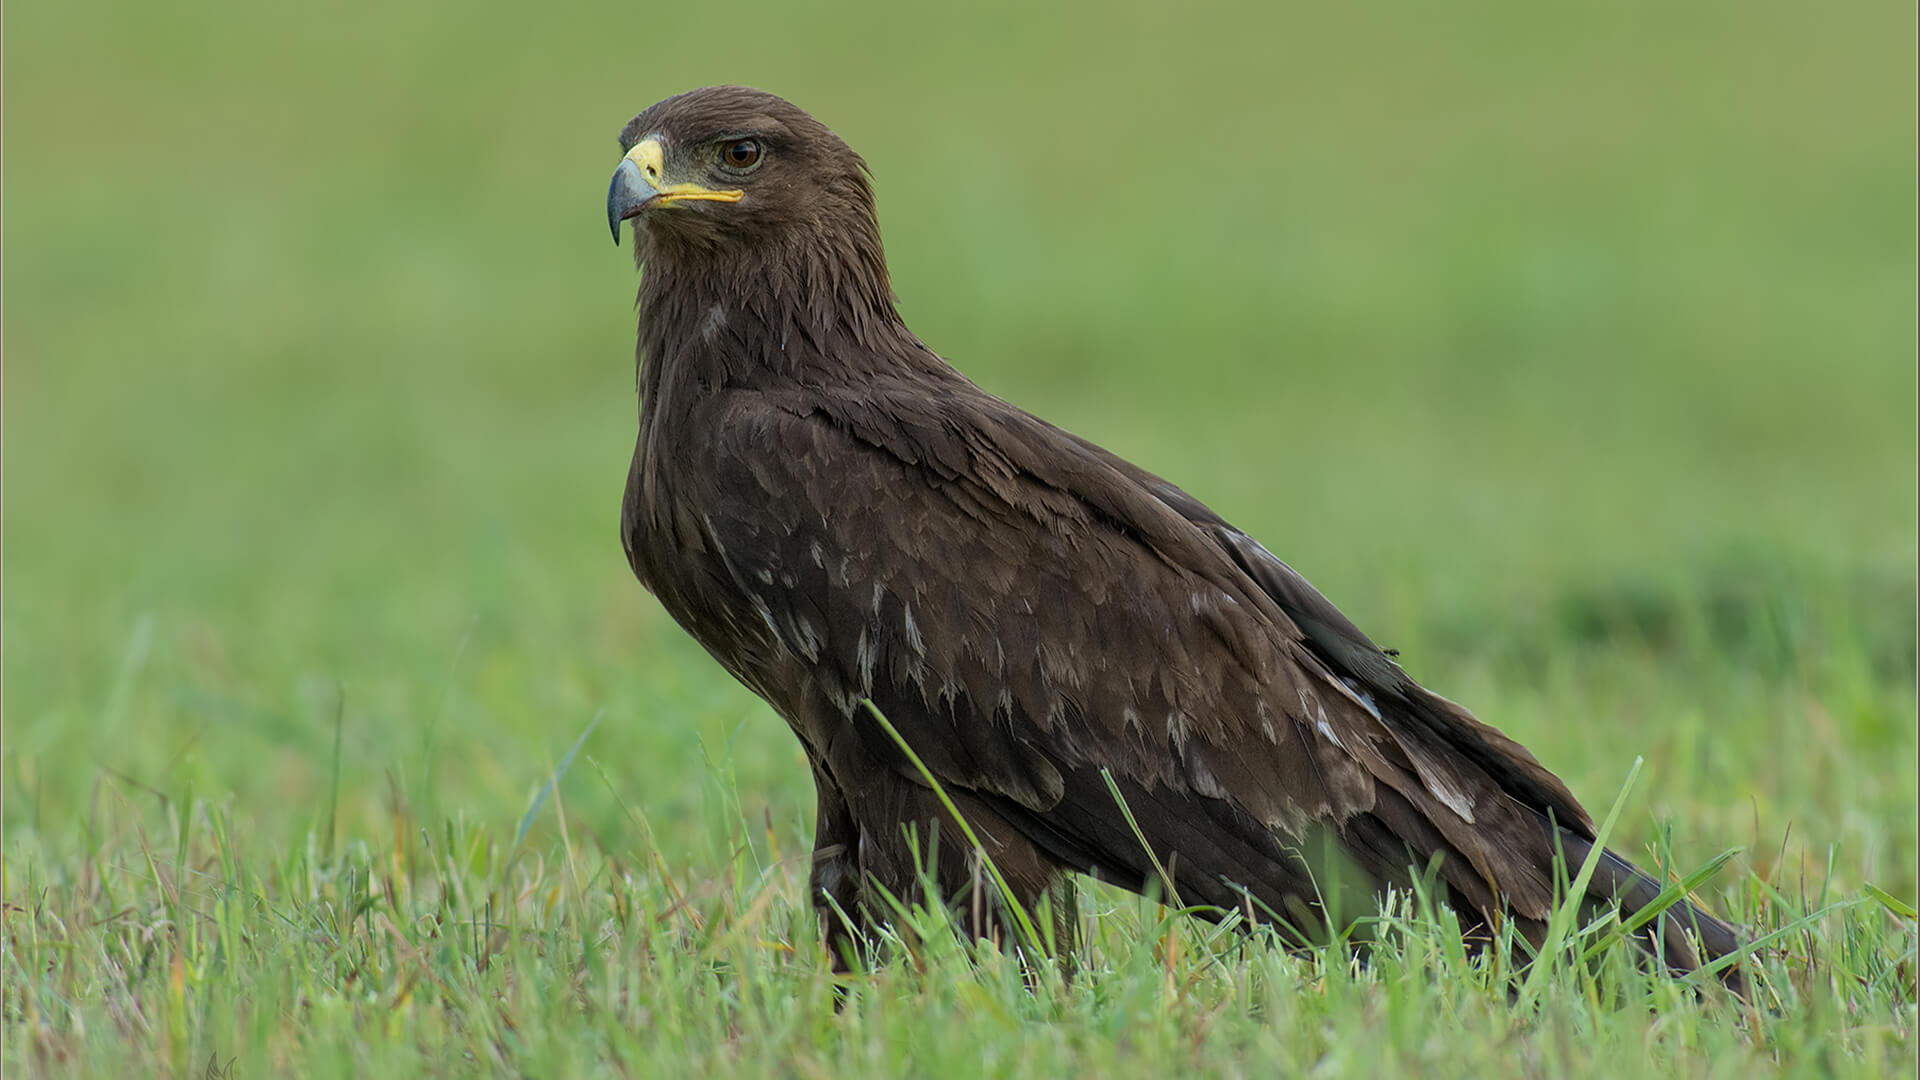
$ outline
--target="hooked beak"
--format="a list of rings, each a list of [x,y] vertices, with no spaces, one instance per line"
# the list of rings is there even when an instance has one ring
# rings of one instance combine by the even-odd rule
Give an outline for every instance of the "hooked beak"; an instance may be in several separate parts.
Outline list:
[[[646,183],[638,166],[630,159],[623,159],[613,175],[607,198],[607,215],[614,243],[619,244],[621,223],[628,218],[638,216],[659,193]]]
[[[654,206],[689,201],[738,202],[744,193],[737,189],[712,189],[693,183],[666,183],[664,176],[664,150],[658,138],[648,138],[637,143],[626,155],[617,167],[610,184],[607,202],[608,221],[614,242],[618,245],[621,222],[639,215]]]

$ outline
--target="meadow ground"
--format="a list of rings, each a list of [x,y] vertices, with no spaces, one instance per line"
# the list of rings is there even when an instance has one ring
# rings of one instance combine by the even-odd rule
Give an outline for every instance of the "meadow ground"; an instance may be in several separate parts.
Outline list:
[[[1908,1075],[1916,1068],[1914,10],[1894,4],[1460,5],[857,8],[851,5],[140,4],[71,0],[7,10],[3,1055],[8,1075],[1380,1076]],[[835,1002],[800,889],[813,803],[800,752],[780,721],[717,670],[628,577],[614,529],[633,428],[630,260],[608,245],[600,214],[619,125],[664,93],[721,80],[763,84],[825,117],[874,165],[898,292],[917,332],[987,386],[1182,483],[1290,560],[1427,681],[1525,742],[1598,813],[1620,802],[1615,845],[1679,876],[1739,848],[1698,891],[1765,939],[1755,1009],[1631,972],[1620,949],[1584,968],[1559,955],[1524,987],[1450,948],[1443,915],[1399,905],[1369,966],[1289,953],[1104,889],[1086,890],[1082,973],[1070,982],[958,944],[932,914]]]

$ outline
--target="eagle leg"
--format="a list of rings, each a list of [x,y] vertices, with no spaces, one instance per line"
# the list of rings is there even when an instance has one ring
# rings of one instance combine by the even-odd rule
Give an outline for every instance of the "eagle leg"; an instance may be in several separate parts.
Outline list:
[[[815,760],[813,769],[817,798],[815,838],[807,891],[820,920],[823,940],[831,956],[835,973],[846,973],[852,969],[868,934],[867,919],[861,897],[861,873],[859,865],[860,835],[846,799],[822,763]]]
[[[992,877],[937,794],[866,753],[856,739],[833,739],[814,771],[820,794],[814,869],[810,887],[837,965],[843,965],[870,940],[869,929],[884,924],[900,925],[892,916],[895,903],[942,903],[952,914],[957,930],[973,938],[993,938],[1010,947],[1020,941],[1019,931]],[[1032,919],[1047,911],[1055,953],[1069,956],[1077,927],[1074,887],[1064,865],[1039,848],[989,804],[964,789],[950,788],[947,792],[1013,895]]]

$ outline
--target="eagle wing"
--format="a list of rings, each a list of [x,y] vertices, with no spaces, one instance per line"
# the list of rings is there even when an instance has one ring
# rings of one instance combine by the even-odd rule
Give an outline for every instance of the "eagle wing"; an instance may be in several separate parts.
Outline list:
[[[1592,819],[1567,788],[1523,746],[1475,717],[1466,709],[1421,686],[1307,580],[1258,541],[1233,526],[1186,491],[1078,437],[1061,432],[1121,472],[1210,537],[1233,561],[1293,622],[1316,657],[1370,703],[1384,702],[1410,723],[1421,744],[1437,743],[1441,751],[1459,753],[1488,774],[1504,791],[1540,812],[1553,814],[1559,824],[1590,840],[1596,834]]]
[[[919,778],[861,707],[871,700],[942,783],[997,802],[1032,839],[1072,866],[1124,876],[1144,873],[1138,842],[1120,822],[1101,772],[1112,774],[1162,859],[1183,859],[1207,896],[1220,878],[1257,890],[1288,847],[1325,826],[1380,880],[1402,876],[1408,861],[1446,852],[1445,877],[1476,908],[1543,916],[1552,898],[1540,815],[1502,782],[1515,768],[1495,742],[1460,750],[1457,730],[1418,721],[1380,680],[1313,635],[1343,628],[1372,647],[1311,587],[1188,495],[983,392],[913,384],[848,392],[736,391],[720,396],[683,452],[704,459],[685,504],[699,508],[695,559],[734,595],[708,599],[758,623],[780,658],[719,657],[791,717],[814,695],[830,701],[875,756],[915,783]],[[1322,617],[1305,628],[1288,610]]]

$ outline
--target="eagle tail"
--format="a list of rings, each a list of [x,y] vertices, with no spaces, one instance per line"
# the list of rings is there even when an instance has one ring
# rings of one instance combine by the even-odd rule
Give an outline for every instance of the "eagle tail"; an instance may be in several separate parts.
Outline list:
[[[1409,801],[1387,789],[1371,812],[1356,814],[1336,828],[1320,828],[1295,843],[1227,801],[1116,779],[1134,822],[1113,811],[1088,812],[1113,798],[1102,779],[1075,769],[1066,778],[1070,797],[1048,815],[1031,814],[1009,802],[1005,810],[1033,843],[1070,867],[1125,886],[1248,916],[1251,922],[1271,923],[1299,945],[1326,940],[1325,932],[1367,912],[1384,886],[1406,888],[1433,852],[1444,852],[1439,882],[1450,905],[1462,914],[1469,943],[1485,947],[1498,920],[1508,919],[1536,949],[1546,941],[1546,919],[1513,912]],[[1737,951],[1742,943],[1736,929],[1683,896],[1632,936],[1637,947],[1675,973],[1687,974]],[[1591,920],[1615,902],[1626,919],[1661,899],[1661,883],[1612,850],[1602,848],[1586,888],[1582,917]],[[1549,880],[1556,876],[1555,859],[1564,860],[1564,881],[1573,879],[1595,848],[1592,840],[1531,810],[1539,827],[1524,845]],[[1719,971],[1721,981],[1737,993],[1746,993],[1738,964]],[[1156,854],[1144,857],[1135,826]]]
[[[1735,927],[1700,908],[1690,897],[1683,896],[1635,934],[1635,942],[1673,971],[1687,974],[1738,952],[1742,945]],[[1624,918],[1658,902],[1665,890],[1659,881],[1611,849],[1601,848],[1588,884],[1583,914],[1595,914],[1607,904],[1617,902]],[[1554,826],[1569,874],[1576,873],[1594,851],[1593,841],[1564,827]],[[1741,965],[1733,962],[1720,970],[1719,976],[1724,985],[1744,996],[1745,988]],[[1544,926],[1537,929],[1544,937]]]
[[[1484,946],[1501,920],[1511,919],[1518,931],[1536,950],[1545,943],[1558,882],[1574,881],[1597,847],[1591,838],[1535,809],[1513,806],[1515,828],[1504,832],[1495,878],[1485,877],[1436,827],[1431,816],[1395,790],[1382,789],[1372,810],[1352,817],[1339,828],[1343,850],[1380,885],[1409,885],[1409,875],[1437,852],[1443,855],[1438,877],[1452,906],[1471,922],[1466,931],[1469,941]],[[1742,943],[1736,929],[1682,895],[1633,935],[1634,944],[1673,973],[1688,974],[1738,951]],[[1601,847],[1586,885],[1580,911],[1584,922],[1598,916],[1615,903],[1625,919],[1661,901],[1665,890],[1660,882],[1615,851]],[[1745,993],[1739,965],[1729,965],[1718,972],[1723,984]]]

